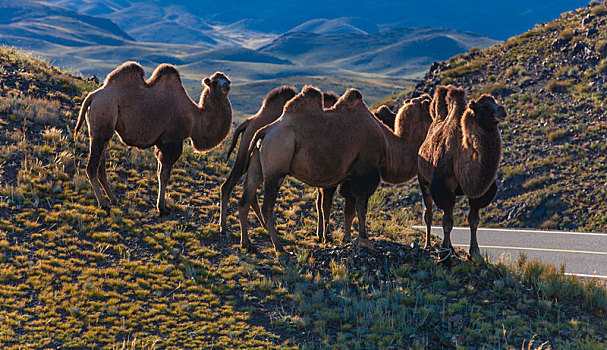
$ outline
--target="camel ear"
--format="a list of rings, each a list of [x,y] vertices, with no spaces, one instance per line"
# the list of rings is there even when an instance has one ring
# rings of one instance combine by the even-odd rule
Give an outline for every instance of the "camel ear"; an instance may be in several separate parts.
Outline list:
[[[206,86],[210,86],[211,82],[211,80],[207,77],[203,80],[203,84],[208,85]]]
[[[475,110],[477,104],[476,101],[470,101],[468,105],[468,109],[469,108],[473,110]]]

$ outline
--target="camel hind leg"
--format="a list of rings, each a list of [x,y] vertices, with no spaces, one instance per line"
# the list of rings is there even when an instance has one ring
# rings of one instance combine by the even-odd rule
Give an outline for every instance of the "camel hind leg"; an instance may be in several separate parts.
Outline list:
[[[91,135],[88,163],[86,169],[89,180],[92,186],[99,207],[105,210],[109,210],[110,204],[108,200],[104,196],[102,192],[99,180],[99,171],[102,158],[105,163],[105,148],[109,140],[109,137],[102,137],[98,135]],[[103,168],[105,176],[105,164]]]
[[[430,193],[430,185],[426,182],[418,178],[424,204],[424,214],[423,212],[424,222],[426,227],[426,231],[424,249],[428,249],[431,244],[431,231],[433,216],[433,202],[432,197]]]
[[[234,163],[234,165],[223,184],[221,185],[220,208],[220,220],[221,234],[225,235],[229,234],[227,230],[227,213],[229,198],[234,188],[238,182],[243,176],[246,172],[242,159],[239,152]],[[259,208],[258,204],[256,208]]]
[[[329,224],[330,216],[332,209],[333,196],[338,187],[332,187],[328,188],[318,188],[318,195],[316,205],[317,205],[318,223],[317,231],[318,241],[321,243],[325,243],[329,241]]]
[[[259,210],[256,193],[258,188],[263,181],[259,159],[259,153],[257,149],[252,154],[244,184],[242,196],[238,203],[239,209],[239,217],[241,233],[241,246],[249,251],[254,251],[254,248],[251,244],[248,234],[248,215],[251,204]]]
[[[345,198],[344,207],[344,235],[342,239],[342,244],[346,243],[351,241],[351,228],[353,220],[355,216],[356,210],[356,198],[351,192],[351,179],[346,179],[340,186],[339,193]]]
[[[158,169],[157,174],[159,182],[159,185],[157,201],[157,208],[159,211],[160,215],[164,215],[168,214],[168,210],[166,206],[165,193],[170,176],[171,171],[174,164],[179,158],[182,152],[182,143],[171,142],[157,145],[154,152],[158,162]]]
[[[104,150],[101,155],[98,171],[98,175],[97,176],[102,186],[112,205],[117,205],[117,200],[113,194],[108,182],[107,178],[106,167],[106,155],[108,142],[104,146]]]
[[[480,217],[479,213],[481,208],[488,206],[493,200],[497,193],[497,185],[495,180],[486,193],[482,196],[478,198],[469,198],[470,211],[468,216],[468,220],[470,227],[471,236],[470,240],[469,255],[480,255],[480,251],[477,240],[477,231],[478,225],[480,221]]]

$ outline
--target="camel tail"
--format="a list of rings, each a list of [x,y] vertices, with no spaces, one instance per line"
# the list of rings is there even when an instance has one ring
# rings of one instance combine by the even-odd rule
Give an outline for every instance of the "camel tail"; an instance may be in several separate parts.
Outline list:
[[[254,150],[256,146],[258,141],[263,139],[265,137],[267,129],[274,124],[270,124],[263,127],[256,132],[249,145],[249,146],[244,162],[244,169],[248,169],[249,164],[252,153]]]
[[[246,129],[250,121],[247,119],[241,123],[237,126],[232,137],[232,139],[230,147],[227,152],[225,158],[226,162],[229,158],[233,150],[234,150],[240,136]]]
[[[95,93],[93,92],[88,95],[83,102],[83,103],[79,112],[78,118],[74,131],[74,140],[76,140],[77,134],[85,119],[85,116],[88,110],[93,99]]]

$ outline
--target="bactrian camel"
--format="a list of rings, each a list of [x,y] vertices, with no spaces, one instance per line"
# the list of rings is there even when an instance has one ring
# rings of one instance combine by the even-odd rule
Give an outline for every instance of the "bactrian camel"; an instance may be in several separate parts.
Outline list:
[[[245,167],[245,155],[248,150],[250,142],[254,135],[260,128],[273,122],[281,116],[285,104],[297,94],[295,88],[290,86],[282,86],[274,89],[269,93],[265,97],[261,107],[256,114],[248,118],[237,126],[233,135],[230,147],[226,155],[227,160],[234,149],[240,136],[240,143],[233,166],[225,181],[221,186],[220,226],[222,234],[228,235],[227,224],[227,206],[229,197],[237,183],[247,171]],[[329,91],[323,91],[323,108],[329,108],[335,104],[339,96],[333,92]],[[265,226],[257,200],[250,202],[261,224]]]
[[[251,201],[255,199],[256,189],[264,182],[264,199],[262,207],[262,214],[272,241],[277,253],[284,250],[278,238],[274,220],[274,207],[279,189],[286,175],[290,175],[311,186],[327,188],[335,187],[350,176],[352,194],[356,199],[356,209],[360,223],[360,237],[366,238],[365,222],[368,199],[374,192],[380,180],[379,166],[385,155],[385,140],[381,128],[383,124],[376,119],[367,108],[359,91],[350,88],[331,109],[323,109],[321,92],[317,89],[307,85],[299,94],[285,105],[282,116],[275,122],[259,130],[252,139],[247,156],[248,172],[246,185],[239,206],[239,217],[241,225],[241,246],[251,249],[247,228],[247,218]]]
[[[498,104],[492,96],[484,95],[466,105],[465,92],[461,89],[450,86],[437,88],[431,109],[433,120],[426,139],[419,150],[419,179],[425,206],[424,218],[426,223],[426,248],[430,243],[430,234],[432,219],[432,201],[443,211],[443,224],[444,236],[442,246],[446,251],[441,255],[446,258],[453,249],[450,238],[450,234],[453,227],[453,211],[457,196],[464,195],[468,197],[470,208],[468,219],[471,234],[469,254],[480,254],[476,234],[480,219],[479,214],[480,209],[487,206],[495,198],[497,191],[496,177],[501,156],[501,136],[497,126],[499,121],[507,117],[504,107]]]
[[[184,89],[177,69],[173,65],[162,64],[157,67],[150,79],[144,81],[144,70],[137,62],[125,62],[107,76],[102,87],[89,94],[83,102],[74,133],[75,138],[86,116],[90,141],[90,150],[86,173],[92,185],[99,206],[106,209],[117,202],[107,182],[105,160],[105,149],[115,131],[125,144],[143,149],[155,146],[155,153],[158,163],[158,173],[159,187],[157,201],[157,208],[161,214],[166,214],[165,191],[172,167],[181,155],[184,139],[191,138],[194,149],[199,152],[210,150],[219,144],[227,135],[231,126],[232,110],[228,95],[230,88],[230,80],[222,73],[218,72],[202,81],[204,88],[198,104],[192,101]],[[109,198],[110,202],[103,196],[100,188],[100,183]]]
[[[382,181],[392,184],[401,184],[413,179],[418,173],[417,161],[418,151],[426,136],[429,127],[432,121],[429,110],[431,101],[430,95],[425,94],[416,98],[406,100],[397,113],[396,120],[392,119],[393,131],[389,128],[390,121],[388,108],[384,106],[374,112],[375,116],[379,118],[378,114],[383,115],[382,122],[387,125],[381,125],[381,129],[384,135],[385,145],[385,156],[380,165],[380,173]],[[343,241],[349,241],[351,237],[351,225],[354,218],[354,213],[356,205],[356,198],[352,194],[354,184],[347,178],[341,185],[340,192],[345,198],[345,228]],[[332,197],[336,188],[326,188],[322,190],[321,202],[322,213],[318,216],[325,219],[322,233],[325,237],[328,233],[328,220],[331,210]]]

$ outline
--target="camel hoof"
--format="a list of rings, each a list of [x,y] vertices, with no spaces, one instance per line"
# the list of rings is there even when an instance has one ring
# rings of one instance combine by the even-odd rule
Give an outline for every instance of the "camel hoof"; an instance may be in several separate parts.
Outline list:
[[[171,210],[165,207],[166,208],[157,208],[159,213],[159,215],[160,217],[167,216],[171,214]]]
[[[256,253],[258,252],[256,248],[252,244],[248,243],[250,244],[241,244],[241,248],[245,250],[248,253]]]

